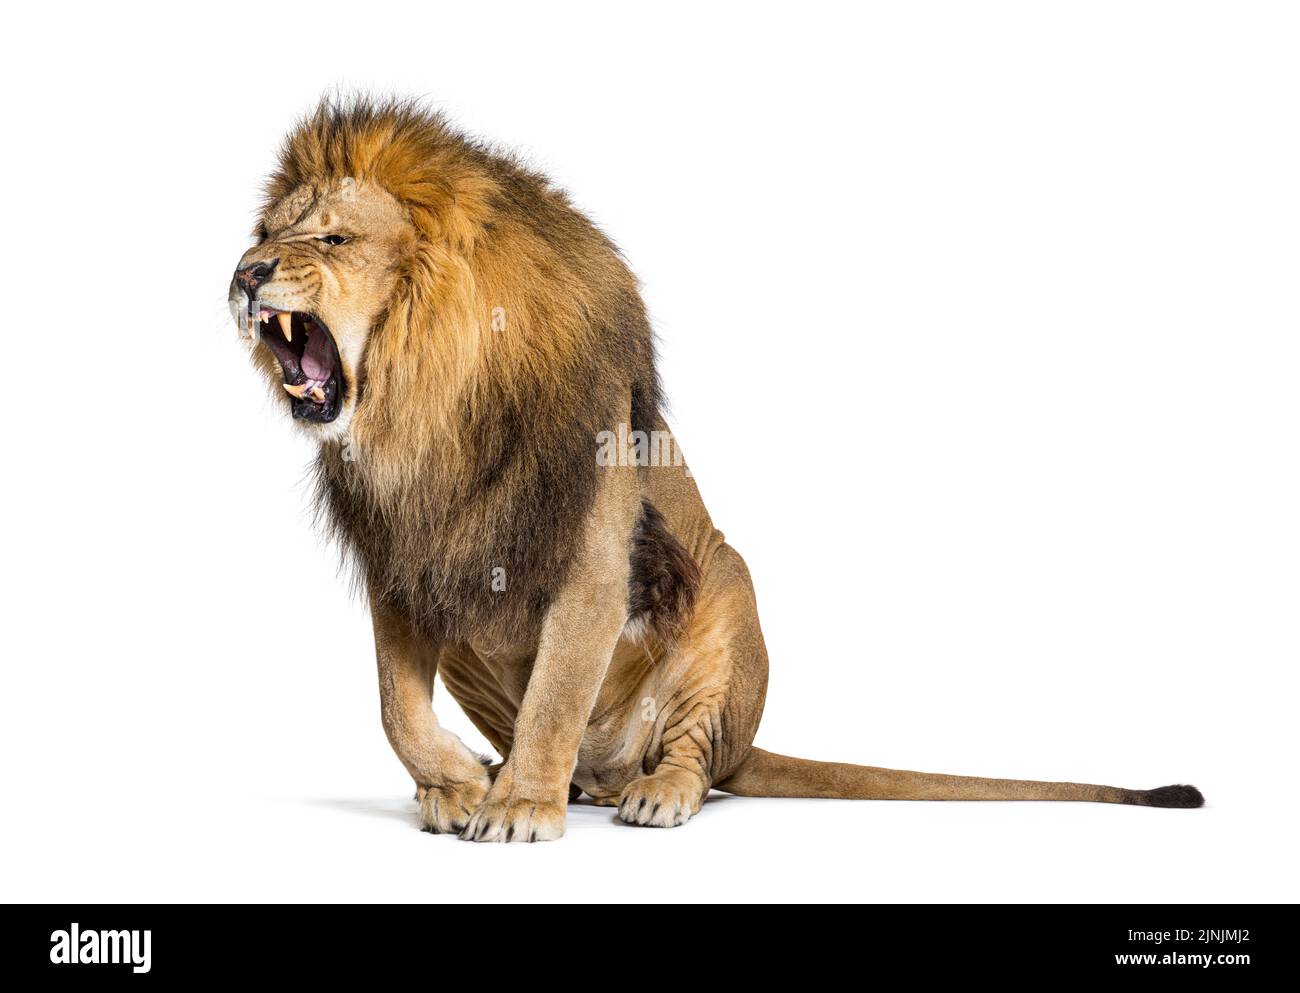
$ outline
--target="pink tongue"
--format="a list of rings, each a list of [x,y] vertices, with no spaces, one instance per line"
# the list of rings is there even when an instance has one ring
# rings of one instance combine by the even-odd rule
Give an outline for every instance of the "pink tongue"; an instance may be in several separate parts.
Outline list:
[[[306,346],[301,362],[302,371],[309,379],[325,381],[332,372],[332,359],[326,333],[318,327],[313,326],[309,331]]]

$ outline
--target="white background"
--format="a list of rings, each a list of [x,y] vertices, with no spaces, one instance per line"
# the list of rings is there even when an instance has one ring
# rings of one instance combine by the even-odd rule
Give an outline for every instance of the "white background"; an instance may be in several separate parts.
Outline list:
[[[555,900],[1180,901],[1295,900],[1295,730],[1300,495],[1296,310],[1300,206],[1298,23],[1286,5],[1169,3],[491,5],[366,3],[10,9],[3,42],[5,405],[0,895],[11,900]],[[752,569],[773,667],[760,745],[787,753],[925,770],[1150,786],[1191,781],[1209,798],[1200,812],[1072,804],[945,804],[719,799],[677,831],[624,828],[610,810],[572,806],[567,837],[547,846],[477,846],[419,832],[408,779],[380,729],[368,618],[335,575],[336,556],[309,529],[303,473],[311,453],[251,370],[223,304],[277,141],[323,90],[336,85],[426,96],[475,133],[523,150],[617,240],[646,284],[675,424],[713,516]],[[445,693],[440,717],[478,743]]]

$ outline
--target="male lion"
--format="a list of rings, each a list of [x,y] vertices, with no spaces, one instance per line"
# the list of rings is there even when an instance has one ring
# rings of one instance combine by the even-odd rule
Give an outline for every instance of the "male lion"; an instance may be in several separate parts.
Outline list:
[[[582,791],[630,824],[678,826],[698,812],[710,787],[745,796],[889,799],[1079,800],[1175,807],[1200,806],[1202,796],[1190,785],[1140,791],[1104,786],[935,775],[783,757],[751,747],[764,703],[768,665],[747,567],[712,523],[662,418],[651,333],[635,280],[614,245],[541,176],[455,132],[438,116],[410,103],[324,103],[289,136],[269,183],[253,246],[241,258],[230,288],[231,307],[277,397],[320,445],[315,469],[321,516],[356,565],[373,611],[383,727],[413,781],[426,828],[478,841],[540,841],[561,837],[568,802]],[[494,775],[455,735],[440,727],[430,706],[435,674],[505,760]]]

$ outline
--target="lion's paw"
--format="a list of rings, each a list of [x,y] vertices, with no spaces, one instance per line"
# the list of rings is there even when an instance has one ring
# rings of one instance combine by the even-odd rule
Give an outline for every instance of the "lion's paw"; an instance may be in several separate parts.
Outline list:
[[[530,842],[556,840],[563,835],[565,827],[565,801],[545,801],[506,795],[498,799],[489,797],[475,812],[459,835],[462,840],[485,842]]]
[[[427,830],[433,833],[456,833],[462,830],[470,820],[472,813],[480,806],[489,791],[490,783],[486,774],[480,778],[457,783],[416,787],[421,819]]]
[[[701,809],[705,789],[699,777],[681,769],[668,769],[634,780],[623,789],[619,801],[619,818],[628,824],[656,827],[674,827],[683,824]]]

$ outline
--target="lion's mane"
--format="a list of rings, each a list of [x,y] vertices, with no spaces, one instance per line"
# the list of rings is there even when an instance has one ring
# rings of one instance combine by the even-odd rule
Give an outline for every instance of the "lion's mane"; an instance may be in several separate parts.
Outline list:
[[[459,641],[475,637],[514,641],[535,631],[552,593],[562,584],[596,486],[596,436],[630,419],[632,430],[652,430],[660,402],[651,331],[631,272],[612,243],[542,176],[455,131],[442,117],[411,102],[325,101],[288,136],[267,188],[266,209],[299,187],[336,183],[345,177],[381,186],[399,201],[419,235],[401,274],[397,295],[369,338],[354,388],[358,399],[349,442],[323,445],[316,467],[321,520],[350,553],[370,594],[398,606],[426,633]]]

